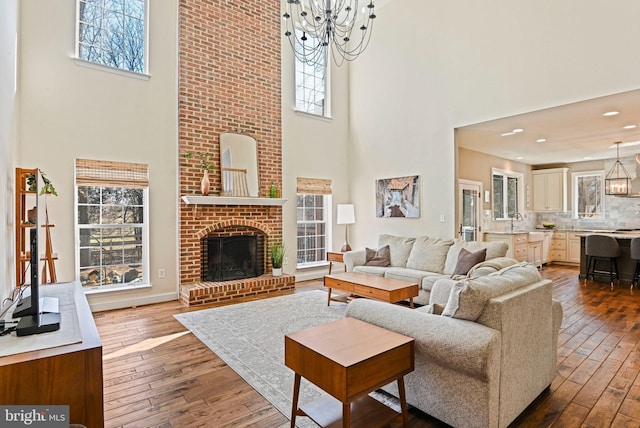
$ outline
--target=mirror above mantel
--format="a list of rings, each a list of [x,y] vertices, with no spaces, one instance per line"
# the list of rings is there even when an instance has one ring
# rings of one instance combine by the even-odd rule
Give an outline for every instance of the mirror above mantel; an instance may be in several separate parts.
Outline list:
[[[255,139],[248,135],[238,133],[228,132],[220,135],[221,176],[222,178],[222,196],[245,197],[259,197],[259,189],[257,151],[257,144]]]

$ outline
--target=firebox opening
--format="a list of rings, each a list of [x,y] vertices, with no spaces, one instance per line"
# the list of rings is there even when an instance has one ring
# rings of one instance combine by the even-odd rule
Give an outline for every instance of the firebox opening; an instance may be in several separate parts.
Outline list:
[[[202,281],[225,281],[256,277],[264,274],[264,238],[260,236],[233,236],[229,237],[208,237],[203,240]]]

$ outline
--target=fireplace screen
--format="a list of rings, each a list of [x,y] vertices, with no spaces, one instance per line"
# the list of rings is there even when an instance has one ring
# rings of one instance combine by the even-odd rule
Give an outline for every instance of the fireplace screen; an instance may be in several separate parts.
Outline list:
[[[225,281],[256,277],[264,273],[263,258],[264,251],[263,238],[259,236],[234,236],[232,237],[210,237],[203,240],[203,267],[202,277],[203,281]]]

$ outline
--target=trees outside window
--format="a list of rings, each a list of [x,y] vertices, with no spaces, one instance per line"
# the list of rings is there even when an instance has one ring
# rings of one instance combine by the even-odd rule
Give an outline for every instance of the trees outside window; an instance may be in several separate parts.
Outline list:
[[[77,23],[77,57],[84,60],[107,66],[143,74],[146,70],[145,46],[146,38],[146,22],[147,0],[78,0]]]
[[[603,204],[604,198],[603,190],[604,176],[604,171],[589,171],[589,172],[572,173],[573,191],[573,217],[577,219],[600,219],[604,217],[604,208]]]

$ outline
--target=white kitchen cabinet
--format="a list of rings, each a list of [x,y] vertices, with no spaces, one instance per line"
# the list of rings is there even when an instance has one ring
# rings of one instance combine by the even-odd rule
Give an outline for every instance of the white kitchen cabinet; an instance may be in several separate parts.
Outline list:
[[[542,263],[545,264],[550,262],[551,260],[550,256],[551,246],[551,242],[553,233],[551,232],[545,232],[544,235],[544,239],[542,243]]]
[[[567,212],[567,182],[568,168],[555,168],[553,169],[548,169],[532,171],[533,191],[533,212]]]
[[[528,261],[528,233],[517,233],[513,234],[497,233],[484,233],[484,241],[491,242],[505,242],[510,246],[505,256],[508,257],[513,258],[519,261]]]
[[[568,240],[567,244],[568,248],[568,261],[572,263],[580,263],[580,240],[579,233],[568,233]]]
[[[566,262],[567,260],[567,232],[554,231],[552,235],[551,245],[550,250],[550,257],[551,261]]]

